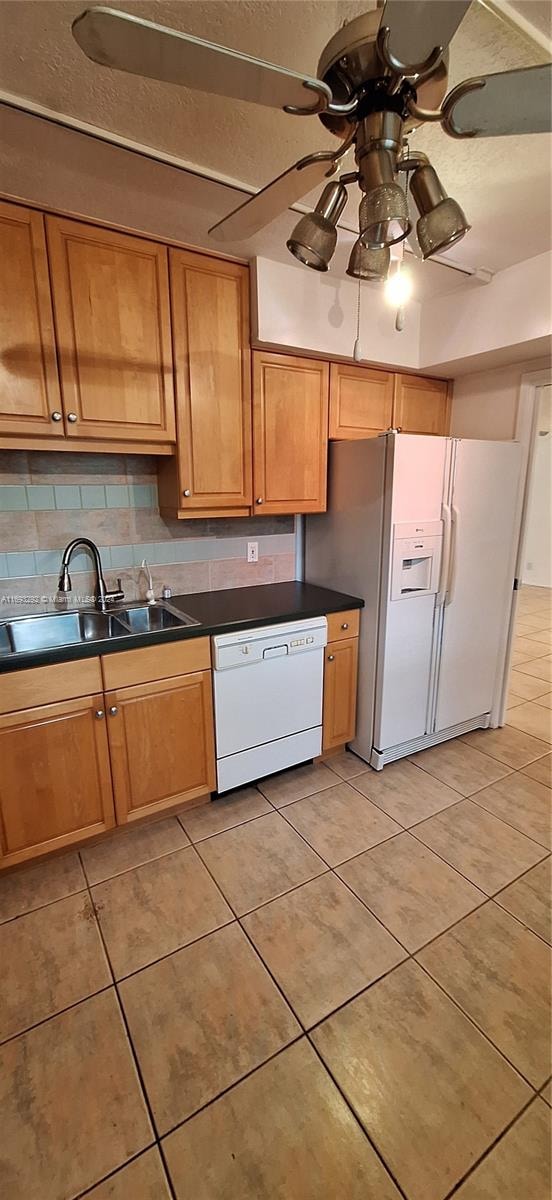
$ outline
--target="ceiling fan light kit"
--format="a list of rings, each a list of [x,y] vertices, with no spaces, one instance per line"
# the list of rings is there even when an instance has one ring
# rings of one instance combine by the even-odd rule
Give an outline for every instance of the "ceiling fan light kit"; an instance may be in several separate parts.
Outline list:
[[[405,143],[409,132],[428,122],[439,123],[444,132],[454,138],[536,133],[552,129],[552,63],[466,79],[447,94],[449,46],[472,0],[386,0],[385,4],[359,16],[339,29],[322,51],[316,79],[105,6],[86,10],[72,23],[74,37],[86,55],[100,65],[226,97],[274,107],[294,116],[316,116],[340,141],[339,149],[313,153],[292,166],[208,231],[217,240],[246,240],[307,194],[315,184],[332,175],[348,146],[354,146],[356,170],[325,186],[313,213],[300,219],[286,245],[292,254],[310,268],[326,272],[337,243],[337,223],[347,199],[346,187],[353,182],[360,186],[359,240],[353,248],[347,272],[357,278],[380,278],[381,258],[375,275],[364,274],[376,260],[370,255],[403,241],[411,231],[407,196],[410,189],[418,211],[417,238],[424,260],[456,243],[470,228],[462,209],[444,190],[425,155],[411,156]],[[401,171],[407,173],[403,184],[398,180]]]
[[[386,246],[374,248],[364,245],[359,237],[353,246],[346,271],[347,275],[356,279],[367,280],[375,282],[383,282],[387,278],[390,264],[390,249]]]

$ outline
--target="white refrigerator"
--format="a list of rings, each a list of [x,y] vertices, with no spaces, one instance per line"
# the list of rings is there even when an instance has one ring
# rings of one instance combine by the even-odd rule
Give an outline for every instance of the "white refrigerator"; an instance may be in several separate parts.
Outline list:
[[[475,728],[488,726],[502,686],[512,599],[520,457],[520,444],[392,433],[373,439],[333,443],[330,448],[328,513],[307,518],[305,541],[305,580],[332,587],[363,597],[365,605],[361,615],[357,733],[351,747],[374,768]]]

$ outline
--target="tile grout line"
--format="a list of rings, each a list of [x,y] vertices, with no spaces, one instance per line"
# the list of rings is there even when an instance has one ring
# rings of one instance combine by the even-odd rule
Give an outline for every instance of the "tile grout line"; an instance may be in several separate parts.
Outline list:
[[[93,908],[96,922],[113,981],[114,996],[127,1040],[131,1058],[133,1062],[137,1080],[146,1112],[148,1116],[153,1137],[153,1144],[159,1145],[160,1140],[157,1127],[142,1073],[138,1057],[130,1031],[125,1012],[119,992],[107,946],[96,910],[87,875],[85,866],[79,851],[82,869],[87,883],[88,895]],[[171,1180],[169,1180],[169,1190],[173,1200],[177,1199]]]
[[[538,1097],[539,1093],[534,1094],[536,1095],[531,1096],[519,1111],[504,1128],[476,1161],[471,1166],[444,1197],[444,1200],[451,1200],[452,1197],[457,1194],[459,1189],[466,1181],[487,1158],[496,1147],[522,1117],[527,1110],[535,1101]]]
[[[96,1188],[111,1180],[115,1177],[128,1166],[136,1161],[152,1150],[160,1149],[159,1144],[155,1142],[139,1151],[125,1162],[122,1166],[118,1166],[89,1187],[69,1199],[72,1200],[86,1200]],[[174,1192],[173,1192],[170,1200],[178,1200]]]

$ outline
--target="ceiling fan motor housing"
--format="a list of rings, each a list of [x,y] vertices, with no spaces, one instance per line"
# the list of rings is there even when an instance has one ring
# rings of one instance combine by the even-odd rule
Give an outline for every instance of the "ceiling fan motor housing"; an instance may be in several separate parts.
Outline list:
[[[375,9],[361,15],[342,27],[330,40],[323,51],[318,64],[317,75],[329,86],[336,101],[343,104],[359,94],[360,102],[355,119],[361,118],[373,111],[395,111],[401,113],[406,95],[412,95],[413,87],[407,83],[394,95],[388,95],[386,81],[391,79],[392,73],[382,62],[377,46],[377,37],[382,15],[381,9]],[[448,70],[448,53],[445,52],[430,76],[416,85],[415,94],[419,105],[431,109],[438,109],[447,92]],[[340,138],[348,137],[350,130],[350,119],[345,115],[322,112],[319,117],[325,127]],[[415,127],[419,122],[408,115],[405,121],[405,133]]]

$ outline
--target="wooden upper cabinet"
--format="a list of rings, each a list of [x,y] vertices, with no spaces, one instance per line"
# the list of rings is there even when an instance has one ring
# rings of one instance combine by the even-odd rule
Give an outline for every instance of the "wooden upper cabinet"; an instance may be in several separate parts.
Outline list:
[[[395,395],[393,425],[405,433],[445,435],[449,433],[450,414],[449,389],[447,380],[432,379],[411,375],[397,374],[395,378]]]
[[[7,866],[102,832],[115,824],[103,694],[98,694],[0,716],[0,865]]]
[[[391,427],[393,411],[394,375],[390,372],[346,364],[332,363],[330,369],[329,438],[334,439],[352,439],[376,436]]]
[[[326,362],[254,351],[253,358],[254,501],[254,511],[259,514],[324,512],[326,504],[329,368]]]
[[[145,441],[154,443],[174,441],[175,433],[167,247],[135,237],[62,218],[47,217],[46,221],[66,434],[75,438]]]
[[[119,824],[184,801],[196,799],[215,789],[214,729],[210,670],[106,692],[106,706],[117,819]]]
[[[160,502],[162,509],[180,510],[180,516],[215,512],[219,509],[245,515],[252,502],[251,442],[251,369],[249,343],[249,275],[247,267],[186,251],[170,250],[171,303],[176,381],[177,434],[177,459],[160,465]]]
[[[18,435],[50,435],[60,431],[60,422],[52,415],[61,411],[43,216],[39,213],[14,204],[0,202],[0,433]]]

